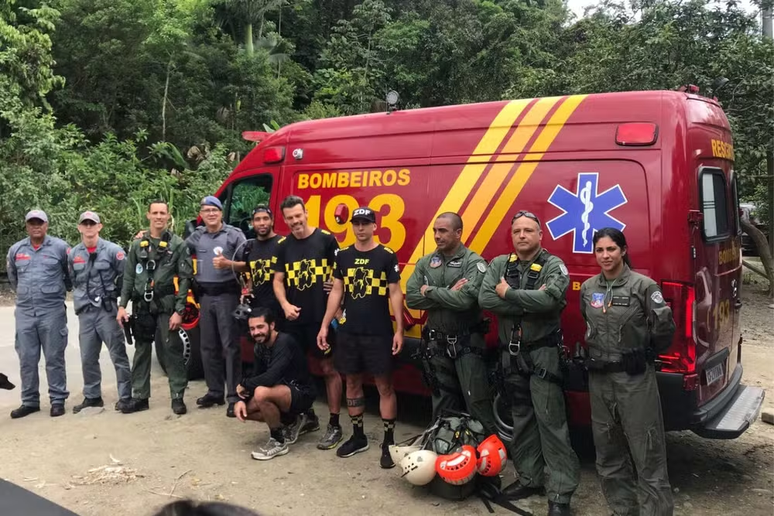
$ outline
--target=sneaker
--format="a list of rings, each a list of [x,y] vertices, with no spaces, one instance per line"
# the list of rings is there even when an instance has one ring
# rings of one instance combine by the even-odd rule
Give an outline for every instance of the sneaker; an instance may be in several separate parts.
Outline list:
[[[335,448],[343,439],[343,434],[341,426],[335,426],[328,424],[326,431],[322,438],[317,445],[317,448],[323,450],[327,450]]]
[[[300,435],[317,431],[320,429],[319,418],[315,415],[311,417],[305,414],[303,415],[308,419],[304,426],[302,426],[299,434]]]
[[[270,438],[266,445],[262,446],[258,450],[251,453],[251,457],[256,460],[263,460],[261,461],[269,460],[275,457],[287,454],[289,450],[288,444],[286,442],[280,443],[273,438]]]
[[[300,414],[292,424],[283,427],[283,435],[285,442],[289,445],[294,444],[298,439],[302,431],[303,427],[307,425],[307,416],[304,414]],[[319,423],[318,426],[319,429]]]
[[[33,413],[40,411],[40,406],[35,406],[22,405],[18,408],[13,410],[10,415],[12,419],[16,419],[25,417]]]
[[[73,407],[73,413],[76,414],[85,408],[92,407],[103,407],[104,403],[101,397],[95,398],[87,398],[85,397],[82,403]]]
[[[127,406],[121,409],[122,414],[127,414],[142,411],[149,409],[149,404],[148,399],[142,399],[132,398],[129,402]]]
[[[389,452],[389,444],[383,443],[381,447],[382,451],[381,453],[380,464],[381,468],[386,469],[390,469],[396,466]]]
[[[340,446],[336,452],[337,456],[343,458],[347,458],[359,453],[367,451],[369,448],[368,438],[364,437],[357,437],[353,435],[350,439]]]
[[[187,408],[182,398],[175,398],[171,400],[171,407],[174,414],[179,415],[183,415],[187,413]]]

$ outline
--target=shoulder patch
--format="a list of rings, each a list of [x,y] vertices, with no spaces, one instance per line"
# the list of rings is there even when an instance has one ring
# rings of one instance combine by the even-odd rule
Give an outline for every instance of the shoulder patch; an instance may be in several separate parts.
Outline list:
[[[324,229],[320,229],[321,232],[326,235],[330,235],[332,234],[328,231]]]
[[[336,250],[337,253],[343,251],[344,251],[350,248],[350,246],[345,246],[347,247],[340,248]]]
[[[659,304],[663,304],[664,300],[663,296],[661,292],[657,290],[652,293],[650,297],[653,302]]]
[[[285,241],[287,237],[283,236],[282,237],[281,236],[277,242],[279,244]]]
[[[476,265],[479,272],[484,273],[486,272],[487,268],[486,264],[483,262],[478,262],[477,265]]]
[[[119,260],[124,260],[125,256],[125,253],[121,250],[116,253],[116,259]]]
[[[560,263],[560,269],[563,275],[568,276],[569,274],[569,272],[566,266],[562,263],[561,265]]]
[[[391,254],[394,254],[394,251],[388,247],[386,246],[382,246],[385,251]]]

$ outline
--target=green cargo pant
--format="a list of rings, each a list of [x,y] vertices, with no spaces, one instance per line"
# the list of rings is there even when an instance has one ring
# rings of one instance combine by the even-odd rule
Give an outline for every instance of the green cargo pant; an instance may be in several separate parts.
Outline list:
[[[187,374],[184,355],[183,344],[178,331],[170,332],[169,327],[170,314],[154,314],[157,330],[156,334],[160,333],[162,342],[160,348],[164,354],[164,362],[169,383],[171,399],[182,398],[187,385]],[[152,341],[143,335],[135,335],[135,351],[132,370],[132,379],[133,397],[139,399],[148,399],[150,395],[150,372],[152,356]]]
[[[532,487],[545,486],[549,500],[559,503],[569,503],[580,479],[580,467],[578,458],[571,446],[565,408],[565,402],[562,387],[556,383],[534,376],[523,376],[514,369],[505,379],[506,389],[511,398],[513,422],[513,440],[511,444],[511,455],[522,485]],[[531,351],[530,356],[536,368],[544,368],[553,375],[561,376],[558,351],[556,347],[544,348]]]
[[[492,401],[492,390],[489,384],[486,366],[482,356],[475,353],[469,353],[458,357],[454,360],[444,353],[444,347],[431,343],[431,349],[435,355],[430,359],[438,387],[437,394],[433,394],[432,399],[434,420],[442,414],[443,410],[448,409],[467,413],[482,424],[488,435],[496,432]],[[484,342],[477,339],[472,344],[480,346],[483,350]]]
[[[668,477],[662,412],[655,373],[652,364],[643,375],[631,376],[624,372],[616,373],[590,372],[589,379],[593,437],[596,449],[596,467],[601,479],[602,490],[609,506],[616,516],[671,516],[673,512],[673,499]],[[630,452],[636,469],[637,479],[630,458]]]

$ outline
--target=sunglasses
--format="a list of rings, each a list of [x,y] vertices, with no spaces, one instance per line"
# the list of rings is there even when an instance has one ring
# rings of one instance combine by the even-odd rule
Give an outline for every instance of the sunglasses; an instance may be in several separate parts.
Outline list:
[[[533,213],[528,211],[522,210],[516,213],[513,217],[511,223],[515,222],[518,218],[522,217],[526,217],[530,219],[535,221],[540,227],[541,224],[539,218]]]

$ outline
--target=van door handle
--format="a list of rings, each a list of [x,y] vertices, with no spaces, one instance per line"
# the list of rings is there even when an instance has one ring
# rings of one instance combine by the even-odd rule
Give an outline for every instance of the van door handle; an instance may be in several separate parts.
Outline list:
[[[735,310],[737,310],[741,309],[743,303],[742,302],[740,299],[737,299],[735,302],[734,306]]]

